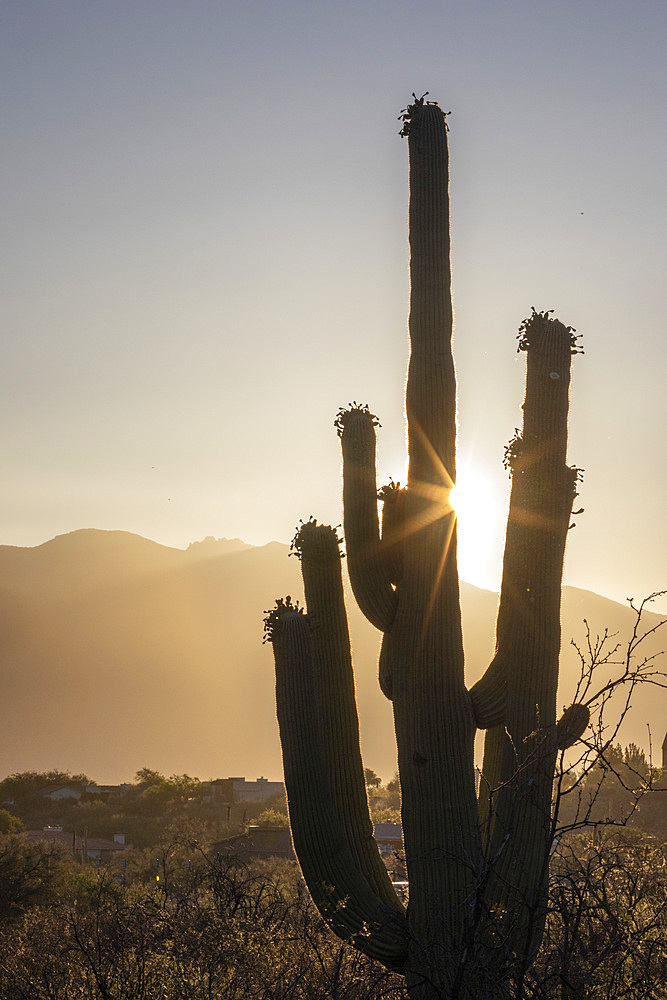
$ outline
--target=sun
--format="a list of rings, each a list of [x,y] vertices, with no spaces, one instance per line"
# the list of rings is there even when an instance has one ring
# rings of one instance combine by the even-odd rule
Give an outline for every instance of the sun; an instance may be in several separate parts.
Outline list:
[[[465,467],[460,470],[456,484],[451,491],[449,501],[456,514],[457,523],[459,572],[462,578],[478,586],[495,588],[500,565],[498,555],[502,526],[503,505],[491,481],[476,469]]]
[[[461,488],[456,484],[450,491],[448,499],[449,506],[456,512],[458,517],[459,509],[459,504],[462,509],[465,505],[465,499],[463,496]]]
[[[456,484],[449,493],[449,505],[455,510],[458,520],[466,522],[471,521],[484,512],[486,491],[483,487],[483,477],[469,471],[460,476]]]
[[[490,505],[494,503],[490,481],[482,474],[468,466],[459,473],[456,484],[451,490],[449,496],[449,504],[455,510],[458,520],[470,523],[488,515]]]

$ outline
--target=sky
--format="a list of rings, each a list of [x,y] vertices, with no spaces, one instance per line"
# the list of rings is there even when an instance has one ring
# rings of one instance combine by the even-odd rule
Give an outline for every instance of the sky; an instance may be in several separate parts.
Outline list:
[[[340,523],[340,453],[333,422],[338,407],[357,399],[379,415],[379,481],[405,480],[404,385],[408,351],[407,149],[397,117],[416,90],[450,110],[450,133],[455,353],[459,384],[460,569],[463,578],[481,587],[498,587],[508,493],[502,450],[520,424],[525,356],[516,353],[516,332],[531,308],[548,309],[583,336],[584,356],[574,358],[569,461],[585,471],[576,506],[585,507],[569,537],[564,582],[622,601],[667,588],[665,322],[661,292],[667,270],[666,5],[663,0],[525,0],[442,2],[267,0],[3,0],[0,16],[2,363],[0,367],[0,544],[32,546],[78,528],[124,529],[181,549],[203,536],[239,537],[253,544],[289,540],[300,517]]]

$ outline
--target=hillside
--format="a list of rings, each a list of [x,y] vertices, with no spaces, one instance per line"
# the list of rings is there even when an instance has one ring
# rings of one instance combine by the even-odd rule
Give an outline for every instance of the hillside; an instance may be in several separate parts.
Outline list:
[[[2,654],[4,696],[0,716],[3,738],[0,750],[0,776],[20,770],[57,768],[85,772],[100,782],[127,780],[144,764],[168,774],[186,772],[203,778],[234,774],[280,778],[281,765],[273,698],[273,667],[270,647],[262,645],[262,616],[278,595],[301,593],[298,562],[287,558],[287,546],[277,543],[255,548],[238,541],[207,539],[184,550],[169,548],[129,533],[87,529],[60,536],[35,548],[0,547],[0,647]],[[350,607],[365,764],[388,779],[396,767],[391,709],[376,685],[377,633]],[[585,641],[584,617],[595,631],[606,629],[626,639],[635,617],[629,609],[589,592],[565,587],[563,597],[563,649],[560,703],[566,703],[579,667],[568,640]],[[487,665],[492,649],[497,595],[463,583],[462,592],[468,680],[473,682]],[[649,688],[639,692],[621,738],[647,746],[647,723],[651,728],[655,755],[665,733],[667,696]],[[660,620],[647,614],[647,626]]]

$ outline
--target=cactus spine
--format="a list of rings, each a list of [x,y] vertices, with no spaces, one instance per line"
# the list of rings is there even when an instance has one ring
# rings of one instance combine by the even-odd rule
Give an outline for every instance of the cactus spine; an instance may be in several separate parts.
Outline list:
[[[311,519],[300,527],[293,544],[302,564],[307,615],[289,599],[279,602],[265,620],[276,663],[277,705],[293,838],[305,879],[321,913],[339,935],[389,967],[401,970],[414,998],[506,998],[536,953],[542,934],[549,849],[551,790],[556,750],[577,740],[587,723],[587,712],[574,705],[556,726],[556,692],[560,638],[560,592],[564,551],[577,473],[565,463],[571,354],[577,351],[573,331],[545,313],[535,313],[521,326],[519,344],[528,359],[523,428],[506,451],[512,482],[495,656],[484,677],[470,690],[466,689],[456,557],[456,520],[449,499],[455,481],[456,387],[451,345],[452,327],[449,226],[447,118],[439,107],[417,98],[404,115],[410,162],[410,357],[406,399],[409,463],[407,488],[392,484],[377,493],[375,465],[376,419],[366,406],[351,405],[336,417],[343,451],[344,531],[352,590],[363,613],[383,633],[379,684],[393,703],[402,794],[403,830],[411,899],[406,913],[396,898],[375,846],[365,792],[337,532]],[[473,744],[476,728],[487,729],[479,802],[475,790]],[[382,526],[378,517],[378,496],[383,503]]]

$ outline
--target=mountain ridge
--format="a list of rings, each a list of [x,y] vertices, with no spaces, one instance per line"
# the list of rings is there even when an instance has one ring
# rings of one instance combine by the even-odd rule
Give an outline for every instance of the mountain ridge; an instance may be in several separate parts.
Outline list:
[[[170,548],[129,532],[80,529],[31,548],[0,546],[0,631],[5,697],[0,716],[5,737],[0,748],[0,775],[28,769],[84,771],[101,782],[128,779],[143,765],[167,772],[213,777],[235,774],[281,776],[281,761],[273,698],[273,666],[270,648],[262,644],[262,616],[278,596],[302,594],[298,561],[287,557],[289,546],[278,541],[255,547],[236,539],[206,539],[185,549]],[[396,766],[391,707],[378,690],[376,676],[379,635],[367,624],[350,598],[348,604],[365,764],[389,779]],[[578,662],[568,640],[585,641],[584,617],[593,630],[629,634],[635,617],[631,609],[589,591],[564,586],[562,677],[559,705],[566,703]],[[492,654],[498,594],[462,582],[461,592],[468,685],[483,672]],[[637,693],[634,725],[627,724],[620,737],[646,745],[646,722],[650,723],[656,747],[665,733],[665,693],[646,690]],[[662,620],[657,614],[646,613],[649,625]]]

